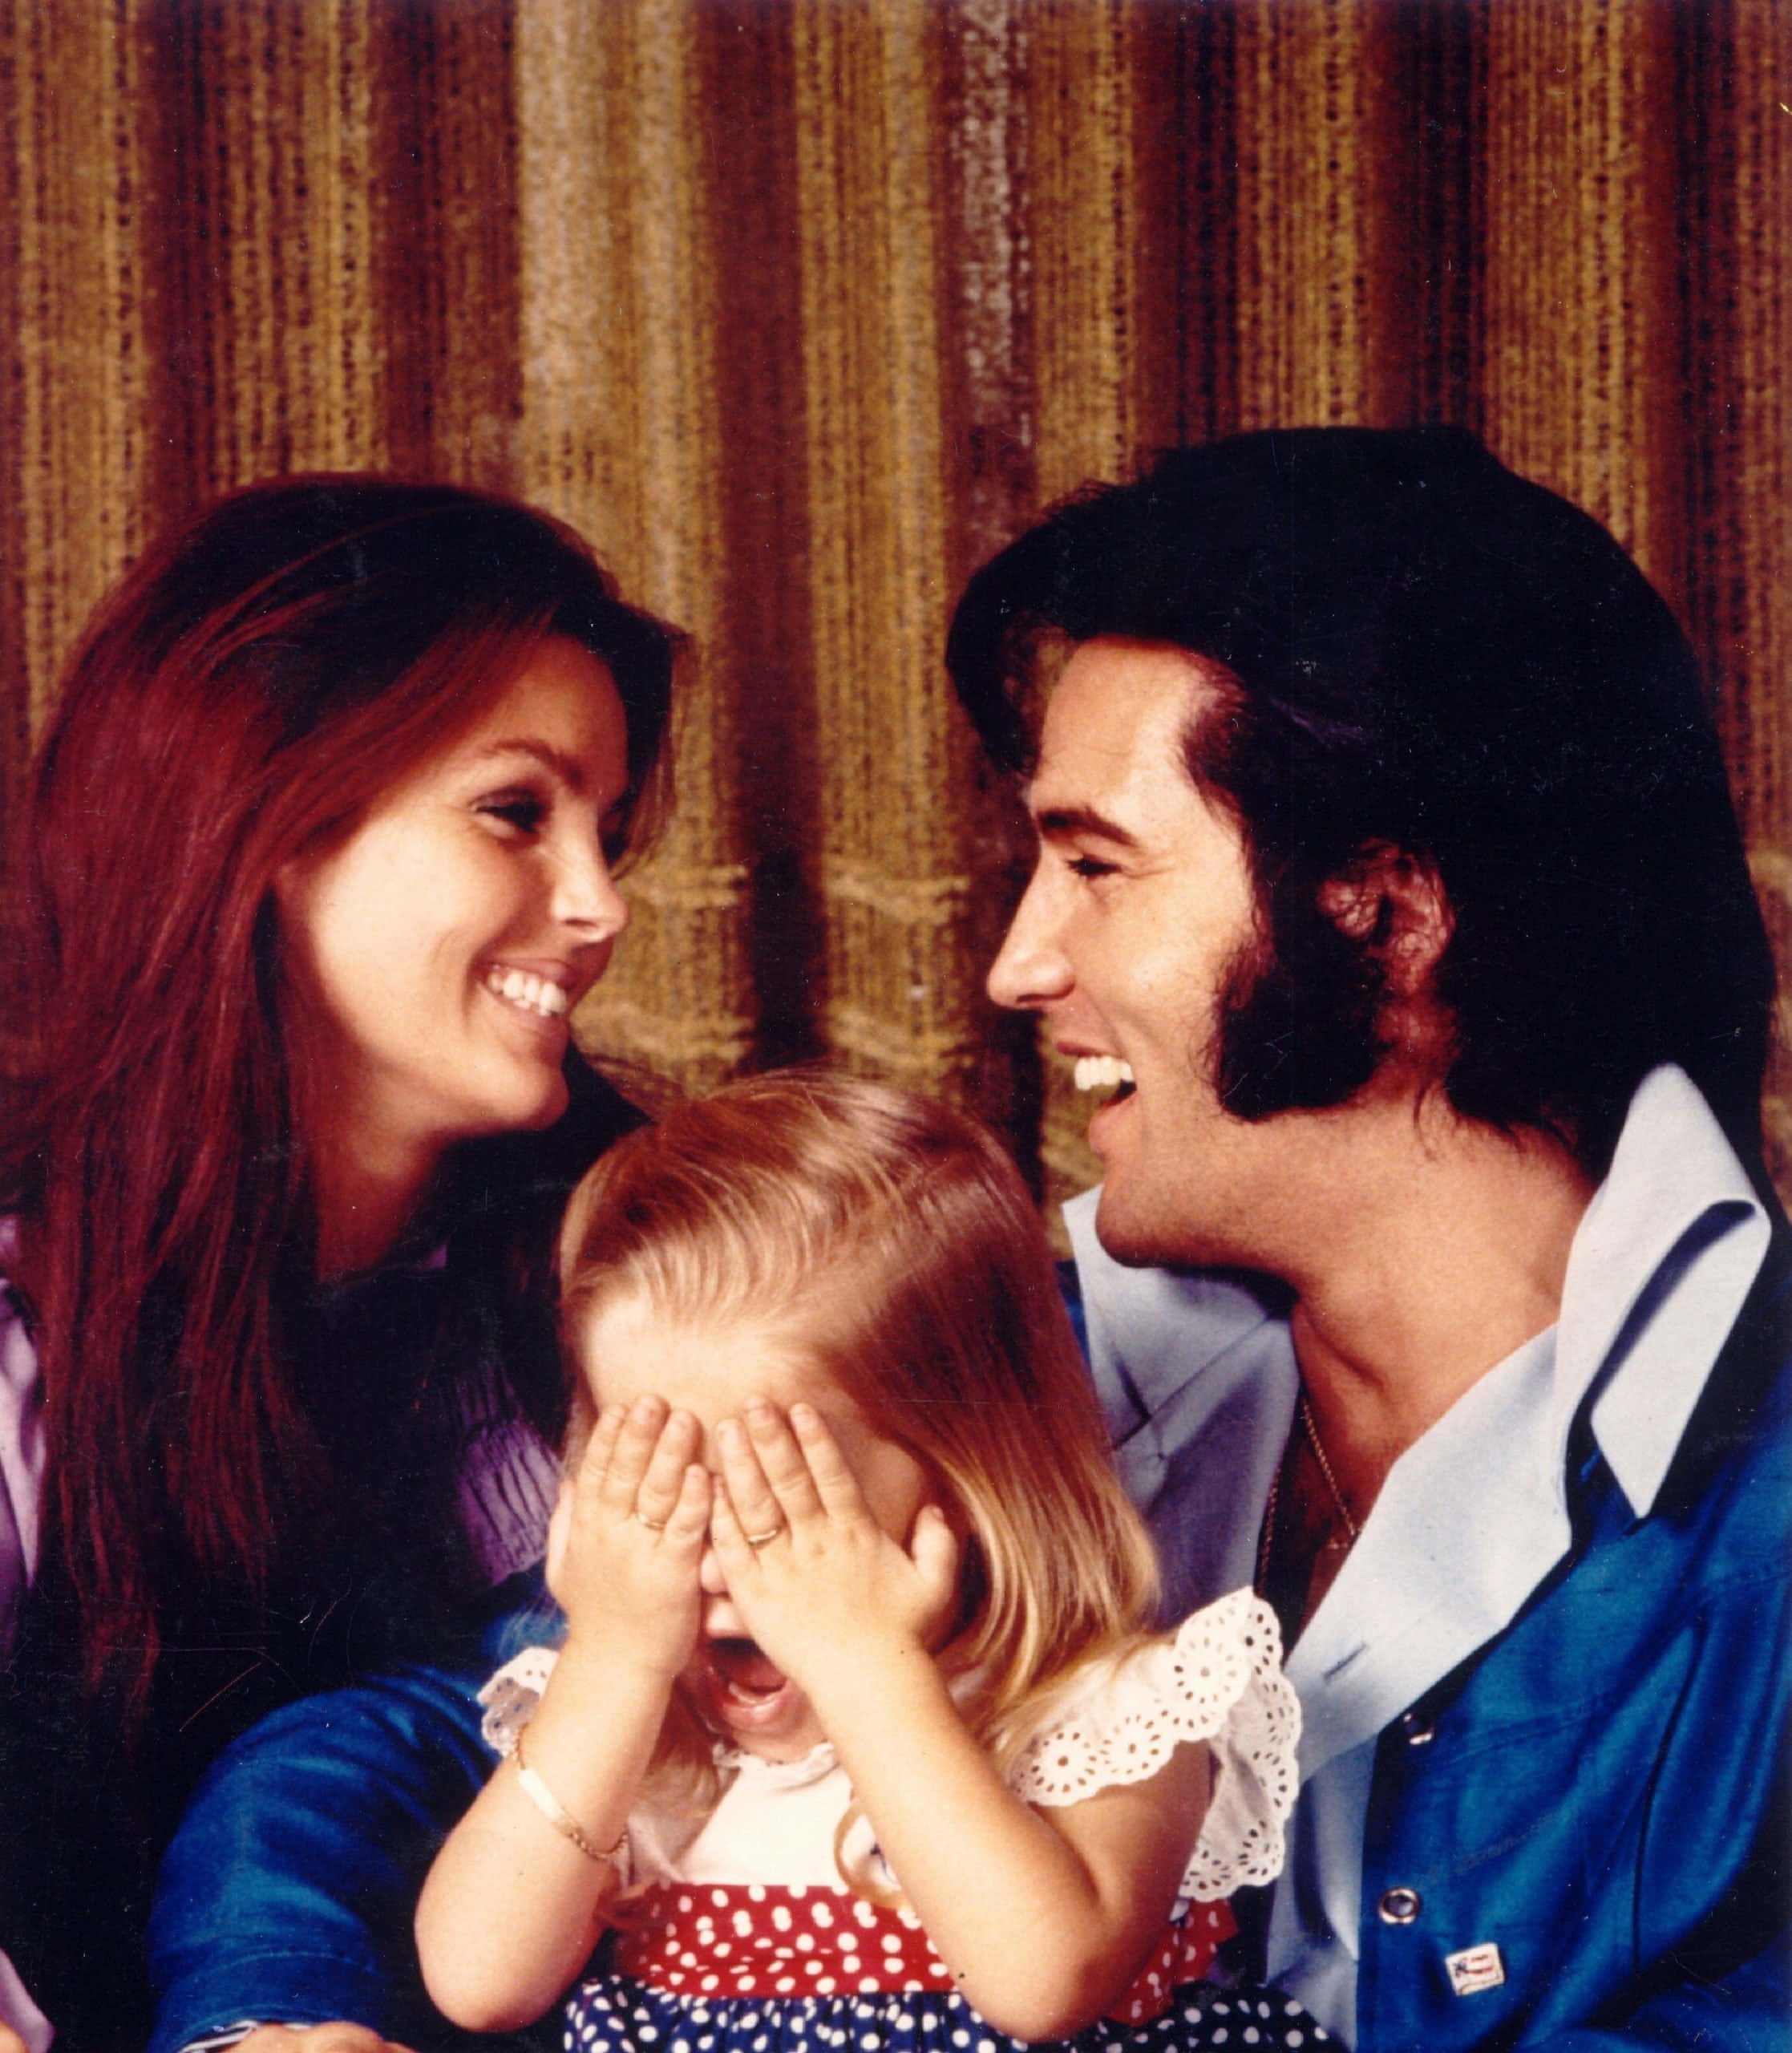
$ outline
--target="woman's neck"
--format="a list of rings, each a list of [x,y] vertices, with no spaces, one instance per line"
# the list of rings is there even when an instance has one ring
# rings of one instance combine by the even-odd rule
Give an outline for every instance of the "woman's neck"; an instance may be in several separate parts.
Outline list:
[[[442,1148],[380,1144],[365,1133],[351,1140],[338,1134],[319,1142],[313,1156],[319,1277],[326,1281],[371,1269],[391,1253],[420,1210],[442,1160]]]

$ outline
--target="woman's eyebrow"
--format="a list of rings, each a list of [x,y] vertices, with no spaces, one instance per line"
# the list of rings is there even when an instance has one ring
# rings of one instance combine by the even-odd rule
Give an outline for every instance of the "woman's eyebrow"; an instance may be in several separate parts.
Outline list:
[[[546,741],[528,737],[515,737],[490,743],[470,753],[469,764],[476,767],[499,757],[521,754],[540,763],[562,780],[576,795],[582,795],[585,784],[585,771],[577,760]]]

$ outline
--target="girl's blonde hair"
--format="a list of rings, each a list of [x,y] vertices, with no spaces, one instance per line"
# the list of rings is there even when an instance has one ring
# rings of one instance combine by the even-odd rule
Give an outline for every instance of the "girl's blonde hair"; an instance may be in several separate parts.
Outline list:
[[[1001,1764],[1025,1743],[1062,1684],[1091,1659],[1124,1651],[1146,1632],[1158,1589],[1152,1544],[1111,1468],[1104,1422],[1061,1299],[1051,1255],[1028,1191],[1001,1145],[972,1118],[918,1095],[838,1073],[807,1069],[752,1077],[680,1108],[611,1148],[573,1193],[559,1250],[563,1338],[574,1380],[568,1459],[580,1452],[595,1411],[581,1342],[593,1316],[611,1302],[638,1295],[653,1315],[675,1325],[742,1325],[777,1336],[829,1376],[878,1431],[922,1460],[945,1485],[947,1513],[965,1539],[961,1627],[940,1657],[970,1730]],[[704,1776],[710,1744],[688,1717],[669,1719],[655,1770]]]

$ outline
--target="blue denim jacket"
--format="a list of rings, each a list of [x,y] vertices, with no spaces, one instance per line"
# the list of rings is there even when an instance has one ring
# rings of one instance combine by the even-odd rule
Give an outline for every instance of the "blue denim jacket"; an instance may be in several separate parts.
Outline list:
[[[1357,2016],[1357,2045],[1383,2053],[1432,2053],[1507,2046],[1563,2053],[1673,2047],[1733,2053],[1782,2053],[1792,2042],[1792,1978],[1788,1975],[1788,1714],[1792,1707],[1792,1375],[1783,1262],[1759,1290],[1733,1347],[1717,1367],[1652,1512],[1637,1519],[1601,1458],[1589,1453],[1576,1476],[1575,1553],[1487,1654],[1442,1682],[1383,1733],[1376,1747],[1364,1845]],[[1456,1987],[1449,1963],[1467,1956],[1469,1986]],[[1504,1978],[1480,1986],[1474,1972],[1483,1962]]]
[[[493,1758],[480,1737],[476,1691],[495,1668],[523,1647],[555,1638],[559,1620],[536,1569],[502,1585],[475,1642],[454,1666],[409,1666],[354,1687],[303,1699],[270,1715],[219,1759],[203,1780],[161,1865],[148,1940],[158,2002],[150,2053],[173,2053],[192,2039],[241,2020],[303,2023],[346,2018],[423,2053],[484,2043],[453,2031],[423,1994],[411,1932],[414,1908],[435,1851],[490,1774]]]

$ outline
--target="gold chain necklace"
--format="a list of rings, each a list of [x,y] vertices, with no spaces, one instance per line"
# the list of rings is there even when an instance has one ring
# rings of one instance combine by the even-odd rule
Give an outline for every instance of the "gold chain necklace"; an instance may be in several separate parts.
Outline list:
[[[1321,1439],[1304,1384],[1300,1391],[1298,1404],[1302,1426],[1334,1505],[1345,1527],[1349,1543],[1353,1544],[1359,1536],[1360,1527],[1348,1508]]]
[[[1325,1452],[1304,1384],[1300,1388],[1297,1401],[1297,1416],[1301,1428],[1313,1451],[1326,1488],[1347,1536],[1345,1550],[1357,1541],[1361,1529],[1346,1504]],[[1273,1550],[1281,1476],[1286,1454],[1272,1476],[1260,1538],[1255,1586],[1260,1595],[1267,1589],[1271,1557]]]

